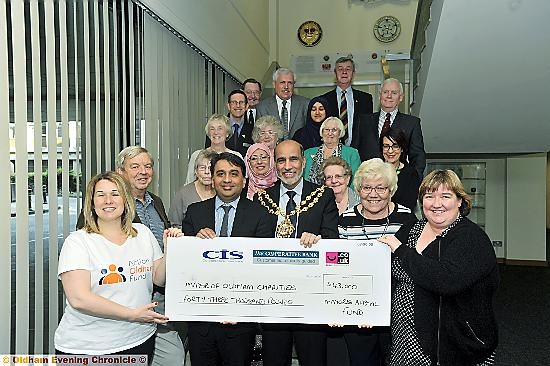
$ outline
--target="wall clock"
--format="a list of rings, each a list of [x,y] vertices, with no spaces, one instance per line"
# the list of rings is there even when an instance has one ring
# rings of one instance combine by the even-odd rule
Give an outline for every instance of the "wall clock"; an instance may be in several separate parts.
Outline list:
[[[378,19],[375,23],[373,30],[374,36],[380,41],[386,43],[391,42],[398,38],[400,34],[401,30],[401,26],[399,21],[396,17],[390,16],[383,16]]]
[[[312,47],[318,44],[322,37],[322,31],[321,26],[316,22],[311,20],[305,22],[300,25],[298,29],[297,34],[299,40],[304,46],[308,47]]]

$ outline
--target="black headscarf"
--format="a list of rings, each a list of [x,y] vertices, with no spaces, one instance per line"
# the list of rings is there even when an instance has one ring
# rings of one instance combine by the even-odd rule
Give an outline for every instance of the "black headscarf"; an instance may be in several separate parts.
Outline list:
[[[312,108],[315,103],[320,103],[324,106],[326,115],[325,119],[332,115],[329,104],[326,98],[318,96],[311,99],[308,106],[306,120],[304,127],[298,130],[293,137],[293,141],[294,140],[302,144],[304,150],[313,147],[319,147],[322,143],[320,133],[320,128],[323,121],[319,122],[321,123],[314,122],[311,116],[311,112]]]

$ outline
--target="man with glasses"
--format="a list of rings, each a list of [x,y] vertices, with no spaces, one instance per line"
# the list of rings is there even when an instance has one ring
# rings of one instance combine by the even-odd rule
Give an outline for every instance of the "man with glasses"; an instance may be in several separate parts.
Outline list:
[[[391,127],[402,130],[408,142],[408,146],[406,146],[408,162],[415,168],[420,178],[422,178],[426,164],[426,160],[421,125],[418,117],[402,113],[398,111],[399,104],[403,99],[403,86],[397,79],[389,78],[382,83],[380,93],[380,112],[369,115],[360,116],[360,120],[358,132],[358,138],[353,140],[352,146],[358,149],[362,161],[377,157],[382,158],[379,141],[380,135]]]
[[[275,96],[262,100],[257,107],[257,117],[269,115],[277,117],[285,130],[285,134],[284,138],[287,139],[294,135],[296,131],[305,125],[309,100],[310,99],[294,94],[295,76],[291,70],[284,68],[278,68],[273,75],[273,85],[275,92]]]
[[[338,238],[338,212],[333,191],[325,186],[318,186],[303,179],[303,172],[305,164],[304,151],[300,144],[292,140],[286,140],[278,144],[275,149],[275,162],[277,174],[279,181],[273,186],[264,191],[260,191],[254,196],[254,200],[259,202],[270,215],[269,222],[271,235],[275,237],[290,238],[298,238],[303,246],[310,247],[322,238],[334,239]],[[295,344],[300,366],[321,366],[326,365],[326,330],[324,325],[290,324],[263,324],[263,346],[262,350],[264,365],[269,366],[290,366],[293,340]]]
[[[251,77],[243,82],[243,90],[247,96],[248,104],[248,108],[245,114],[245,122],[253,125],[257,119],[256,111],[256,107],[259,102],[261,98],[262,92],[262,88],[261,83]]]

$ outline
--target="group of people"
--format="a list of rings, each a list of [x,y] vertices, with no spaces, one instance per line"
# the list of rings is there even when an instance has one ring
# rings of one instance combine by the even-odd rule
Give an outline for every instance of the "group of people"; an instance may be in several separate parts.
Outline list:
[[[162,315],[165,277],[166,238],[184,235],[202,238],[229,237],[297,238],[304,247],[312,247],[321,239],[375,240],[391,249],[392,294],[391,327],[371,327],[368,323],[350,327],[298,324],[261,324],[263,365],[290,366],[293,345],[301,366],[327,365],[327,336],[339,329],[345,340],[351,365],[493,365],[498,334],[492,304],[499,279],[495,255],[487,235],[467,218],[472,202],[456,174],[449,170],[432,172],[423,179],[425,156],[419,118],[398,112],[404,89],[395,78],[382,82],[379,113],[372,113],[372,96],[351,87],[355,69],[353,60],[344,56],[335,63],[336,89],[310,100],[294,94],[294,74],[289,69],[278,69],[273,76],[274,96],[261,101],[261,84],[252,78],[245,81],[242,90],[232,91],[228,97],[229,116],[214,113],[207,122],[205,148],[192,153],[186,183],[172,198],[168,215],[160,198],[148,191],[154,171],[152,157],[143,147],[131,146],[119,153],[116,172],[99,173],[88,184],[83,212],[76,231],[67,238],[61,250],[58,272],[67,298],[67,308],[55,335],[56,352],[71,354],[148,354],[153,365],[182,365],[184,353],[177,326]],[[187,334],[192,365],[250,365],[258,326],[252,323],[189,322]],[[413,213],[418,202],[423,215],[419,221]],[[129,271],[134,266],[140,266],[139,277]]]

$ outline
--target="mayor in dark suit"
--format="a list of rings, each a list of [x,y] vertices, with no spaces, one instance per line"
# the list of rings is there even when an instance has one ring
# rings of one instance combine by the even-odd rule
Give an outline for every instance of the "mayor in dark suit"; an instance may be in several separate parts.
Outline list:
[[[269,115],[277,117],[282,124],[285,131],[285,139],[289,138],[295,134],[297,130],[304,126],[307,114],[307,110],[309,99],[298,95],[294,95],[294,90],[295,78],[294,74],[291,70],[284,68],[278,68],[273,75],[273,86],[275,91],[275,95],[261,101],[256,108],[256,114],[257,118],[262,116]]]
[[[338,212],[333,191],[325,186],[318,186],[303,179],[303,172],[305,164],[304,151],[300,144],[292,140],[287,140],[278,144],[275,150],[275,162],[277,173],[280,181],[265,191],[258,191],[253,200],[260,202],[266,212],[270,212],[269,223],[271,237],[299,238],[302,245],[310,247],[322,238],[338,239]],[[300,366],[326,366],[326,326],[322,325],[292,324],[263,324],[263,366],[287,366],[291,364],[292,345],[294,340]],[[313,205],[308,207],[312,201]]]
[[[336,88],[322,95],[328,101],[330,113],[327,117],[332,116],[340,118],[344,124],[347,131],[340,141],[347,146],[351,146],[353,141],[357,141],[358,136],[356,132],[359,127],[359,115],[373,114],[373,99],[371,94],[356,89],[351,87],[352,82],[355,74],[355,63],[351,57],[345,56],[337,59],[334,70],[336,82]]]
[[[256,203],[249,200],[241,194],[245,184],[245,165],[241,158],[231,153],[224,152],[212,157],[211,168],[213,185],[217,195],[210,199],[190,205],[181,227],[186,236],[195,236],[205,239],[227,236],[232,237],[272,237],[272,232],[267,212]],[[256,323],[189,322],[188,327],[189,348],[192,365],[219,365],[248,366],[251,362],[256,330]]]
[[[364,115],[360,116],[360,120],[358,134],[358,139],[353,141],[352,146],[358,149],[362,161],[377,157],[382,158],[379,140],[381,133],[391,127],[402,130],[409,143],[407,158],[408,162],[414,167],[417,172],[419,177],[422,178],[426,164],[426,156],[424,148],[423,137],[420,121],[418,117],[402,113],[398,111],[398,105],[403,99],[403,88],[401,83],[397,79],[389,78],[382,83],[380,94],[380,112],[368,115]]]

